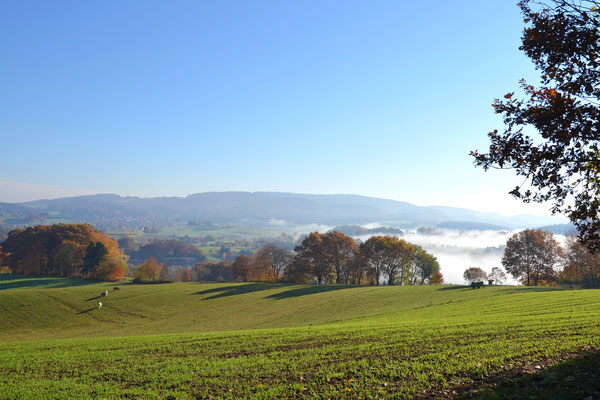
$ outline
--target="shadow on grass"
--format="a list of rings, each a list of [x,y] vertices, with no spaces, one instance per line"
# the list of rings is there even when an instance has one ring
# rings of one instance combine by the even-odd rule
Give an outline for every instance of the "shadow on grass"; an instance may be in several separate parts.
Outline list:
[[[305,287],[297,288],[273,294],[266,297],[268,299],[277,299],[279,300],[289,298],[299,297],[307,295],[322,293],[338,290],[346,289],[350,288],[354,288],[357,286],[345,285],[314,285]]]
[[[97,309],[97,307],[93,307],[91,308],[77,313],[77,315],[88,313],[96,309]]]
[[[238,295],[276,288],[281,287],[281,285],[266,283],[252,283],[248,284],[240,284],[229,286],[222,286],[193,293],[195,295],[201,295],[212,294],[214,295],[205,298],[202,300],[209,300],[218,298]]]
[[[526,292],[547,292],[552,291],[575,290],[579,290],[579,288],[558,287],[540,286],[516,286],[494,285],[490,285],[485,285],[478,289],[474,289],[469,285],[458,285],[444,286],[439,289],[443,291],[452,290],[484,290],[490,288],[501,288],[506,291],[510,291],[515,292],[515,291]]]
[[[77,286],[83,286],[93,284],[98,282],[83,280],[58,277],[40,276],[27,276],[11,274],[0,274],[0,291],[3,290],[25,288],[59,288]]]
[[[600,351],[588,352],[538,371],[534,366],[521,371],[488,378],[485,382],[475,382],[468,388],[457,388],[459,395],[455,399],[530,399],[534,398],[541,399],[563,399],[567,400],[574,399],[600,399]]]
[[[454,285],[450,286],[444,286],[439,289],[443,291],[452,290],[465,290],[470,289],[468,290],[473,290],[471,286],[465,286]]]
[[[356,287],[349,285],[319,285],[303,286],[283,284],[263,283],[252,283],[248,284],[240,284],[229,286],[222,286],[193,293],[195,295],[202,295],[213,294],[202,300],[208,300],[231,296],[240,295],[264,290],[275,289],[283,289],[283,291],[264,297],[267,299],[280,299],[291,298],[320,293]]]

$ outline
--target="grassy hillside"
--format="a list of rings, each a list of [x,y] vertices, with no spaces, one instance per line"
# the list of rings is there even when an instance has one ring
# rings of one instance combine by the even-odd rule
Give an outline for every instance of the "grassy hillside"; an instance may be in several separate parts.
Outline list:
[[[147,285],[95,283],[53,278],[17,278],[0,274],[0,340],[4,341],[157,334],[306,326],[336,322],[344,322],[363,317],[389,316],[393,313],[445,303],[486,298],[515,290],[496,287],[485,291],[462,288],[457,290],[441,290],[435,287],[372,287],[297,285],[259,283],[237,284],[228,283],[218,284],[181,283],[157,285]],[[109,291],[108,297],[100,299],[99,294],[105,290]],[[99,301],[103,303],[102,309],[96,309]],[[120,291],[112,291],[116,285]]]
[[[6,279],[0,281],[0,342],[0,398],[236,398],[331,397],[335,398],[457,396],[468,389],[473,394],[472,382],[481,382],[476,392],[485,398],[504,397],[509,393],[544,395],[541,391],[565,390],[565,398],[581,398],[597,390],[594,384],[586,385],[552,364],[576,353],[600,347],[600,291],[497,287],[476,290],[458,287],[351,287],[248,284],[179,284],[138,286],[124,283],[116,293],[106,284],[88,284],[52,278]],[[549,376],[530,381],[512,376],[528,370]],[[580,359],[595,369],[597,357]],[[94,297],[107,288],[109,296],[100,300]],[[506,384],[519,381],[518,392]],[[100,310],[96,307],[99,300],[105,304]]]

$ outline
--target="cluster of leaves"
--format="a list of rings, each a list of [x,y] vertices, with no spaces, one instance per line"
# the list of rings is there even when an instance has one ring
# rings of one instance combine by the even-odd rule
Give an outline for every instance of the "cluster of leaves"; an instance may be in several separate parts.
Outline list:
[[[496,130],[489,133],[491,143],[488,153],[472,152],[476,165],[485,168],[513,168],[517,175],[525,178],[525,183],[511,191],[512,195],[527,202],[551,202],[552,212],[564,212],[578,228],[580,240],[592,251],[600,250],[600,16],[598,9],[600,2],[593,0],[572,1],[568,0],[552,0],[547,3],[525,0],[519,3],[527,25],[523,32],[521,49],[530,58],[541,73],[541,84],[537,87],[521,80],[524,98],[518,99],[514,92],[506,94],[502,100],[496,100],[493,106],[496,113],[502,115],[506,126],[503,132]],[[531,127],[540,137],[532,137],[525,130]]]
[[[115,281],[121,279],[128,271],[124,256],[119,249],[117,243],[108,236],[97,231],[89,224],[56,224],[49,226],[42,225],[11,231],[2,246],[7,254],[5,262],[14,273],[29,275],[67,276],[80,276],[86,278]]]

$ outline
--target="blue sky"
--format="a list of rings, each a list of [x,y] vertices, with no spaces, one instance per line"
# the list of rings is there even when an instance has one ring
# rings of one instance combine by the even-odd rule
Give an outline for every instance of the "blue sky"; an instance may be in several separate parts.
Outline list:
[[[503,126],[490,107],[493,99],[517,88],[519,79],[537,77],[529,60],[518,49],[523,23],[517,6],[510,1],[432,1],[428,2],[388,1],[110,1],[94,2],[0,1],[0,146],[0,201],[17,201],[89,193],[112,193],[143,196],[179,196],[206,191],[234,190],[315,193],[352,193],[407,201],[421,205],[450,205],[504,213],[546,213],[546,206],[522,205],[506,193],[521,181],[509,171],[484,172],[472,166],[469,150],[487,148],[487,131]]]

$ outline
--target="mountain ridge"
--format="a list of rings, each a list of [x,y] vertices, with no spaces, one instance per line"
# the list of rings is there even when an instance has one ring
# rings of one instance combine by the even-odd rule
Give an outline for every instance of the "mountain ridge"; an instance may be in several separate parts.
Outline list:
[[[469,222],[505,226],[511,228],[522,228],[561,223],[556,218],[530,215],[505,216],[495,213],[485,213],[464,208],[440,206],[419,206],[406,202],[352,194],[302,194],[286,192],[255,192],[232,191],[195,193],[184,197],[153,197],[121,196],[113,194],[104,194],[77,196],[17,203],[0,203],[0,219],[14,221],[31,218],[36,215],[51,217],[55,219],[82,221],[97,224],[123,224],[130,220],[145,224],[205,220],[223,223],[245,222],[258,224],[283,223],[294,225],[319,223],[335,225],[348,224],[386,223],[392,226],[436,226],[441,223],[454,222]]]

